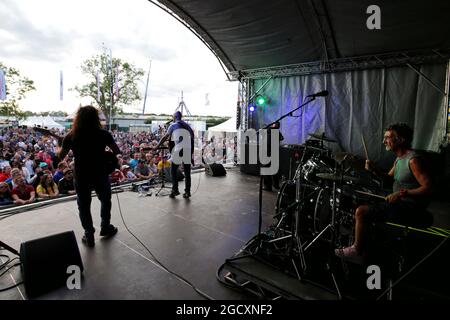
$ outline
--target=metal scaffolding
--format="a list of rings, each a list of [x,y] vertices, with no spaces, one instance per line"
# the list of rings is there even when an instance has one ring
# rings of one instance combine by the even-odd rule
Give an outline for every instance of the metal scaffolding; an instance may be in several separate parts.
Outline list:
[[[337,59],[326,61],[321,61],[280,66],[252,69],[229,72],[229,77],[233,80],[237,80],[256,79],[274,77],[283,77],[327,73],[356,70],[391,67],[398,66],[405,66],[419,64],[442,62],[447,61],[450,57],[450,49],[445,51],[419,52],[404,52],[383,54],[379,54],[367,56]]]

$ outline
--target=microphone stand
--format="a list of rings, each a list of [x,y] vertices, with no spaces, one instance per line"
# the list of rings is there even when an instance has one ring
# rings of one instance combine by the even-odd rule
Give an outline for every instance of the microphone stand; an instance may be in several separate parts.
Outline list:
[[[251,240],[258,240],[259,242],[258,246],[255,252],[235,257],[228,259],[226,259],[226,263],[242,259],[248,257],[255,256],[262,247],[263,242],[261,229],[262,223],[262,203],[263,177],[262,174],[260,178],[259,193],[259,212],[258,233],[238,252],[246,251],[252,242]],[[274,124],[291,115],[296,111],[315,100],[317,98],[314,96],[310,96],[309,99],[298,107],[290,111],[282,116],[276,120],[270,123],[261,129],[267,129]],[[302,267],[303,269],[307,268],[304,261],[302,245],[296,244],[301,254],[301,259],[300,257]],[[295,263],[294,262],[294,267],[297,273],[297,276],[300,280],[300,276],[297,270]],[[294,238],[298,238],[296,233]],[[258,142],[259,144],[259,137]]]

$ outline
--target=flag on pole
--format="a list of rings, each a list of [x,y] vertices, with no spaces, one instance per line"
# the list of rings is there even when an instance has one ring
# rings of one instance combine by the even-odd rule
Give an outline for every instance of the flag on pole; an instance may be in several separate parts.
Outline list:
[[[100,87],[100,82],[98,69],[96,74],[97,90],[97,101],[100,101],[101,96]]]
[[[6,101],[6,84],[5,73],[1,68],[0,70],[0,100],[4,101],[5,99]]]
[[[60,74],[60,99],[62,102],[63,98],[63,72],[61,69]]]

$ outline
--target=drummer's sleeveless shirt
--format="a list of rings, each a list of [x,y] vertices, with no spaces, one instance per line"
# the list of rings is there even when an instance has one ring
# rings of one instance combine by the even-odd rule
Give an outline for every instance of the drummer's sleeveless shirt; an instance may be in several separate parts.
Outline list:
[[[419,158],[420,156],[416,151],[412,150],[403,156],[397,158],[395,162],[393,191],[396,192],[400,191],[402,189],[415,189],[421,186],[416,179],[410,167],[410,160],[414,158]],[[401,200],[415,206],[419,206],[423,208],[428,205],[430,200],[428,196],[412,197],[406,197]]]

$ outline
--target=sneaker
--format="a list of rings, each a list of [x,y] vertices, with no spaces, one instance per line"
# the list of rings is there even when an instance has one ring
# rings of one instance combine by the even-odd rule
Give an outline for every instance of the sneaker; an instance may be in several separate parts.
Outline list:
[[[94,235],[92,234],[84,234],[82,238],[82,243],[83,243],[87,246],[92,248],[93,247],[95,246],[95,242]]]
[[[180,194],[180,192],[178,191],[172,191],[170,195],[168,196],[171,198],[176,198],[174,197]]]
[[[183,198],[187,199],[191,197],[191,196],[190,192],[186,192],[183,194]]]
[[[100,236],[108,238],[114,236],[118,231],[117,227],[116,227],[111,224],[106,227],[103,227],[100,232]]]
[[[354,245],[345,248],[335,249],[335,255],[343,259],[352,261],[358,263],[362,263],[363,261],[363,255],[359,253]]]

